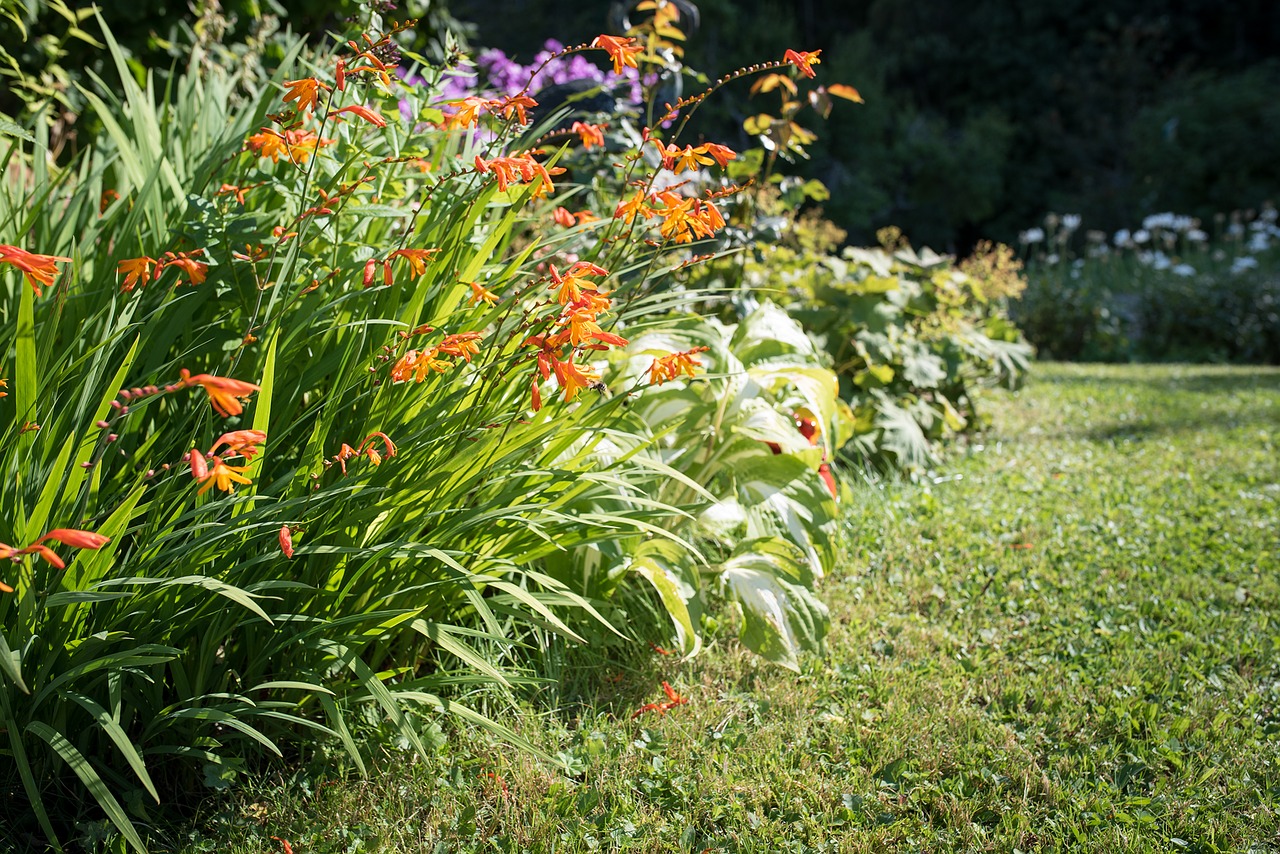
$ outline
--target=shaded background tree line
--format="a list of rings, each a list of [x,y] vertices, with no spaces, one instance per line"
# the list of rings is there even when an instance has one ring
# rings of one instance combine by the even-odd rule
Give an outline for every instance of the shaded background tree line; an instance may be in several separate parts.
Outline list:
[[[1049,211],[1080,213],[1088,226],[1110,230],[1132,225],[1146,214],[1168,209],[1203,217],[1272,199],[1280,188],[1280,162],[1272,147],[1280,129],[1280,6],[1269,0],[1031,0],[1017,3],[983,0],[961,5],[945,0],[699,0],[700,24],[687,43],[687,65],[714,76],[790,48],[823,51],[822,78],[857,86],[867,103],[834,111],[801,169],[831,187],[826,213],[859,243],[871,242],[878,227],[897,225],[917,243],[962,253],[982,237],[1010,240]],[[199,11],[229,19],[233,38],[270,15],[295,32],[322,35],[328,25],[357,12],[353,0],[203,0],[139,0],[108,4],[103,13],[122,42],[147,65],[181,65]],[[456,20],[472,47],[496,47],[526,63],[550,35],[564,43],[589,40],[616,21],[619,8],[606,0],[590,0],[571,6],[551,0],[410,0],[394,14],[424,17],[423,40]],[[696,131],[740,147],[750,144],[741,124],[745,117],[777,107],[771,95],[750,99],[743,85],[702,115]],[[60,32],[57,16],[45,15],[23,42],[11,22],[0,19],[0,41],[27,73],[50,63],[50,32]],[[64,41],[61,67],[75,69],[78,49],[92,65],[91,51]],[[0,111],[15,115],[13,92],[0,96]],[[28,0],[0,0],[13,8]]]

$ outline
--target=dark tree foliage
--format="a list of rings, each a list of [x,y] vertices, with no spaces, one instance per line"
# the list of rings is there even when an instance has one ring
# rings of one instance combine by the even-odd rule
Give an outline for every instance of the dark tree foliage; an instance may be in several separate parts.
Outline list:
[[[1280,5],[1268,0],[978,0],[963,4],[948,0],[701,0],[701,26],[688,43],[688,64],[712,76],[791,48],[824,51],[820,77],[859,87],[868,104],[836,110],[805,168],[834,190],[826,212],[865,243],[881,225],[898,224],[918,242],[962,251],[981,235],[1011,240],[1049,210],[1081,213],[1092,228],[1130,226],[1144,214],[1171,208],[1205,217],[1232,207],[1254,205],[1280,191],[1280,162],[1269,143],[1280,135],[1280,66]],[[451,0],[451,12],[478,25],[477,41],[528,59],[550,34],[565,42],[589,39],[607,28],[613,4],[601,0],[568,6],[547,0]],[[751,104],[742,85],[735,100],[708,111],[698,130],[725,140],[741,139],[740,119],[776,106],[772,100]],[[555,21],[554,33],[529,21]]]

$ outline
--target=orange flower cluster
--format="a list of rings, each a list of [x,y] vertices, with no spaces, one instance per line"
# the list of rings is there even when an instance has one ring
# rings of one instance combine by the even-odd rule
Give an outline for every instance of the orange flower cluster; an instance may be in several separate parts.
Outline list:
[[[636,57],[645,51],[636,38],[610,36],[602,34],[592,41],[590,47],[602,49],[606,51],[612,60],[614,73],[620,75],[624,66],[638,68]]]
[[[668,381],[676,379],[683,374],[691,378],[696,377],[696,370],[702,367],[701,361],[695,358],[696,354],[710,350],[705,346],[698,346],[686,351],[677,352],[655,359],[649,370],[649,385],[660,385]]]
[[[285,103],[296,100],[296,107],[299,113],[314,111],[321,92],[331,92],[331,87],[315,78],[308,77],[292,81],[284,81],[287,91],[283,99]]]
[[[482,333],[472,331],[446,335],[438,345],[422,350],[412,349],[406,352],[391,369],[390,377],[395,382],[405,382],[412,378],[416,382],[422,382],[431,373],[445,373],[453,366],[453,362],[441,357],[461,358],[470,363],[472,356],[479,354],[479,342],[483,339]]]
[[[12,245],[0,244],[0,264],[6,263],[19,269],[30,284],[36,297],[42,296],[41,285],[52,286],[54,277],[59,273],[55,262],[71,262],[71,257],[44,255],[28,252]]]
[[[603,330],[598,323],[599,316],[611,307],[612,301],[586,276],[608,276],[607,271],[590,262],[576,262],[562,275],[553,264],[549,266],[551,282],[549,288],[556,291],[556,301],[563,308],[553,324],[559,328],[555,333],[530,336],[523,344],[537,347],[536,364],[531,383],[533,410],[538,411],[542,405],[539,382],[547,382],[554,373],[567,401],[574,399],[581,390],[600,382],[600,376],[594,369],[574,362],[579,350],[605,350],[610,346],[626,346],[627,338]],[[565,347],[570,348],[566,359]]]
[[[632,714],[631,718],[634,719],[644,713],[651,711],[656,711],[663,715],[669,710],[677,706],[687,704],[689,699],[680,695],[664,680],[661,687],[668,698],[667,701],[645,704]]]
[[[377,466],[381,464],[383,456],[375,447],[377,439],[382,441],[385,454],[388,459],[396,456],[398,451],[396,446],[384,432],[374,432],[364,438],[358,448],[353,448],[347,444],[343,443],[339,452],[330,459],[324,461],[326,467],[338,464],[344,477],[347,472],[346,464],[349,460],[362,455],[368,458],[372,465]],[[291,557],[291,549],[285,554]]]
[[[440,126],[446,130],[472,127],[478,124],[482,112],[487,112],[492,115],[499,115],[506,119],[516,118],[519,124],[524,125],[529,123],[527,110],[538,105],[537,100],[523,94],[487,99],[473,96],[461,99],[443,102],[452,109]]]
[[[686,169],[696,171],[700,166],[715,163],[722,169],[726,167],[728,162],[736,158],[736,152],[726,146],[708,142],[698,146],[687,145],[682,149],[674,144],[662,145],[659,141],[655,140],[663,159],[663,167],[678,173]]]
[[[517,183],[528,183],[540,178],[541,182],[534,191],[533,198],[549,195],[555,189],[550,176],[565,173],[565,169],[561,167],[547,168],[533,158],[533,152],[523,152],[486,161],[478,155],[475,156],[475,168],[481,174],[493,173],[500,190],[505,191],[509,185]]]
[[[62,544],[76,548],[95,550],[110,542],[109,538],[97,533],[76,529],[54,529],[41,536],[34,544],[21,548],[16,548],[0,542],[0,558],[6,558],[17,563],[26,555],[37,554],[57,569],[65,569],[65,562],[50,548],[43,544],[50,539]],[[0,581],[0,592],[13,592],[13,588]]]
[[[399,249],[393,251],[384,259],[371,258],[364,264],[363,285],[366,289],[374,284],[377,268],[381,265],[383,272],[383,284],[390,287],[393,283],[392,266],[392,260],[397,257],[402,257],[408,261],[414,278],[423,275],[426,271],[427,262],[431,261],[442,249],[436,248],[428,249]]]
[[[318,149],[335,144],[336,140],[319,137],[314,131],[300,129],[279,131],[263,127],[260,132],[249,137],[245,147],[261,157],[270,157],[274,164],[282,157],[298,165],[305,165]]]
[[[576,212],[571,212],[567,209],[561,206],[556,208],[553,212],[553,218],[556,223],[567,228],[579,224],[596,221],[599,219],[594,213],[589,210],[584,210]]]
[[[584,149],[589,150],[594,147],[603,147],[605,143],[603,132],[607,125],[587,123],[575,121],[571,127],[571,133],[577,133]]]
[[[201,495],[216,485],[220,491],[233,492],[235,484],[249,485],[252,481],[245,475],[247,464],[260,451],[256,446],[265,441],[266,433],[256,430],[240,430],[226,433],[219,437],[207,453],[202,455],[198,449],[192,449],[187,456],[193,478],[202,484],[196,494]],[[246,461],[246,465],[233,466],[227,463],[226,458],[241,457]]]
[[[630,222],[638,215],[647,219],[656,218],[661,220],[659,228],[662,237],[678,244],[713,237],[716,231],[724,227],[725,221],[710,197],[703,199],[683,197],[672,188],[647,196],[642,189],[635,196],[620,203],[615,211],[614,218]]]
[[[187,283],[195,286],[203,283],[207,277],[208,265],[195,259],[204,253],[204,249],[197,249],[190,252],[165,252],[159,260],[148,256],[122,260],[118,264],[118,272],[126,275],[121,287],[121,292],[131,292],[137,285],[158,280],[166,267],[173,267],[181,271],[180,276],[185,275]]]

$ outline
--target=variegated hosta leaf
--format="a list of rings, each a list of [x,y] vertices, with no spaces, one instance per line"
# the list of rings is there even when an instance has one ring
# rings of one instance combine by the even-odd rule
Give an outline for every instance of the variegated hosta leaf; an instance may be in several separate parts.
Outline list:
[[[817,357],[816,349],[801,325],[784,310],[770,302],[766,302],[739,323],[730,345],[733,351],[744,364],[751,365],[762,360],[788,355],[798,355],[816,361]]]
[[[774,406],[759,398],[743,400],[741,404],[727,412],[722,427],[728,432],[753,440],[754,445],[747,444],[762,452],[774,454],[767,442],[778,446],[778,453],[802,456],[815,467],[820,462],[821,452],[810,443],[799,431],[793,418],[777,410]]]
[[[828,457],[834,452],[829,441],[829,431],[825,425],[830,425],[836,417],[839,390],[837,378],[832,371],[815,365],[790,362],[769,362],[753,366],[748,369],[749,376],[768,392],[790,399],[788,392],[794,393],[797,399],[793,402],[800,402],[816,416],[820,425],[824,425],[822,432],[822,446]]]
[[[829,623],[828,609],[802,581],[808,576],[801,554],[794,545],[776,538],[749,540],[741,544],[730,558],[721,565],[721,583],[724,594],[739,606],[742,616],[740,639],[751,651],[795,671],[799,670],[800,651],[820,651]]]
[[[698,630],[701,622],[702,605],[698,572],[692,556],[678,544],[667,540],[654,539],[642,543],[632,555],[630,566],[654,587],[673,622],[681,652],[687,656],[695,655],[701,648],[702,640]]]
[[[747,536],[753,538],[772,537],[787,540],[801,549],[807,571],[804,581],[807,585],[809,576],[821,577],[832,568],[836,557],[834,541],[836,522],[835,502],[815,470],[795,459],[780,455],[756,462],[750,474],[739,479],[739,500],[746,511]]]

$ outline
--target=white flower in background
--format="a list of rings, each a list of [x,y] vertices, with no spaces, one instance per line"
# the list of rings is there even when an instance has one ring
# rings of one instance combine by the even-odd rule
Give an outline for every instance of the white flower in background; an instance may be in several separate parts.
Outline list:
[[[1045,238],[1045,234],[1044,230],[1038,227],[1033,227],[1020,233],[1019,238],[1020,242],[1026,244],[1034,244],[1043,242]]]
[[[1055,265],[1059,263],[1060,259],[1057,253],[1052,253],[1045,258],[1046,263],[1050,265]]]
[[[1150,234],[1148,230],[1144,228],[1133,233],[1132,239],[1135,244],[1146,244],[1150,239]]]
[[[1227,234],[1230,236],[1235,237],[1239,237],[1243,236],[1245,229],[1243,224],[1239,222],[1233,222],[1228,225]]]
[[[1264,207],[1259,216],[1260,219],[1269,223],[1276,223],[1278,216],[1276,208],[1268,204],[1268,205]]]
[[[1207,241],[1208,237],[1207,233],[1197,227],[1187,231],[1185,236],[1187,240],[1198,243]]]
[[[1264,252],[1270,247],[1270,242],[1268,234],[1261,232],[1256,232],[1251,235],[1246,247],[1249,252]]]
[[[1165,212],[1145,217],[1142,224],[1144,229],[1150,231],[1165,228],[1173,228],[1174,214],[1171,212]]]
[[[1064,230],[1071,231],[1078,229],[1081,224],[1082,220],[1081,216],[1077,214],[1066,214],[1062,216],[1061,223]]]
[[[1240,256],[1234,259],[1231,268],[1232,273],[1240,273],[1252,269],[1256,269],[1259,265],[1258,261],[1253,256]]]
[[[1117,247],[1126,248],[1132,246],[1132,238],[1129,229],[1120,229],[1114,234],[1113,241]]]
[[[1172,262],[1170,258],[1161,251],[1156,250],[1151,257],[1150,266],[1156,270],[1167,270],[1172,266]]]
[[[1175,275],[1182,277],[1193,277],[1196,273],[1195,268],[1188,264],[1185,263],[1181,263],[1171,268],[1171,272]]]

